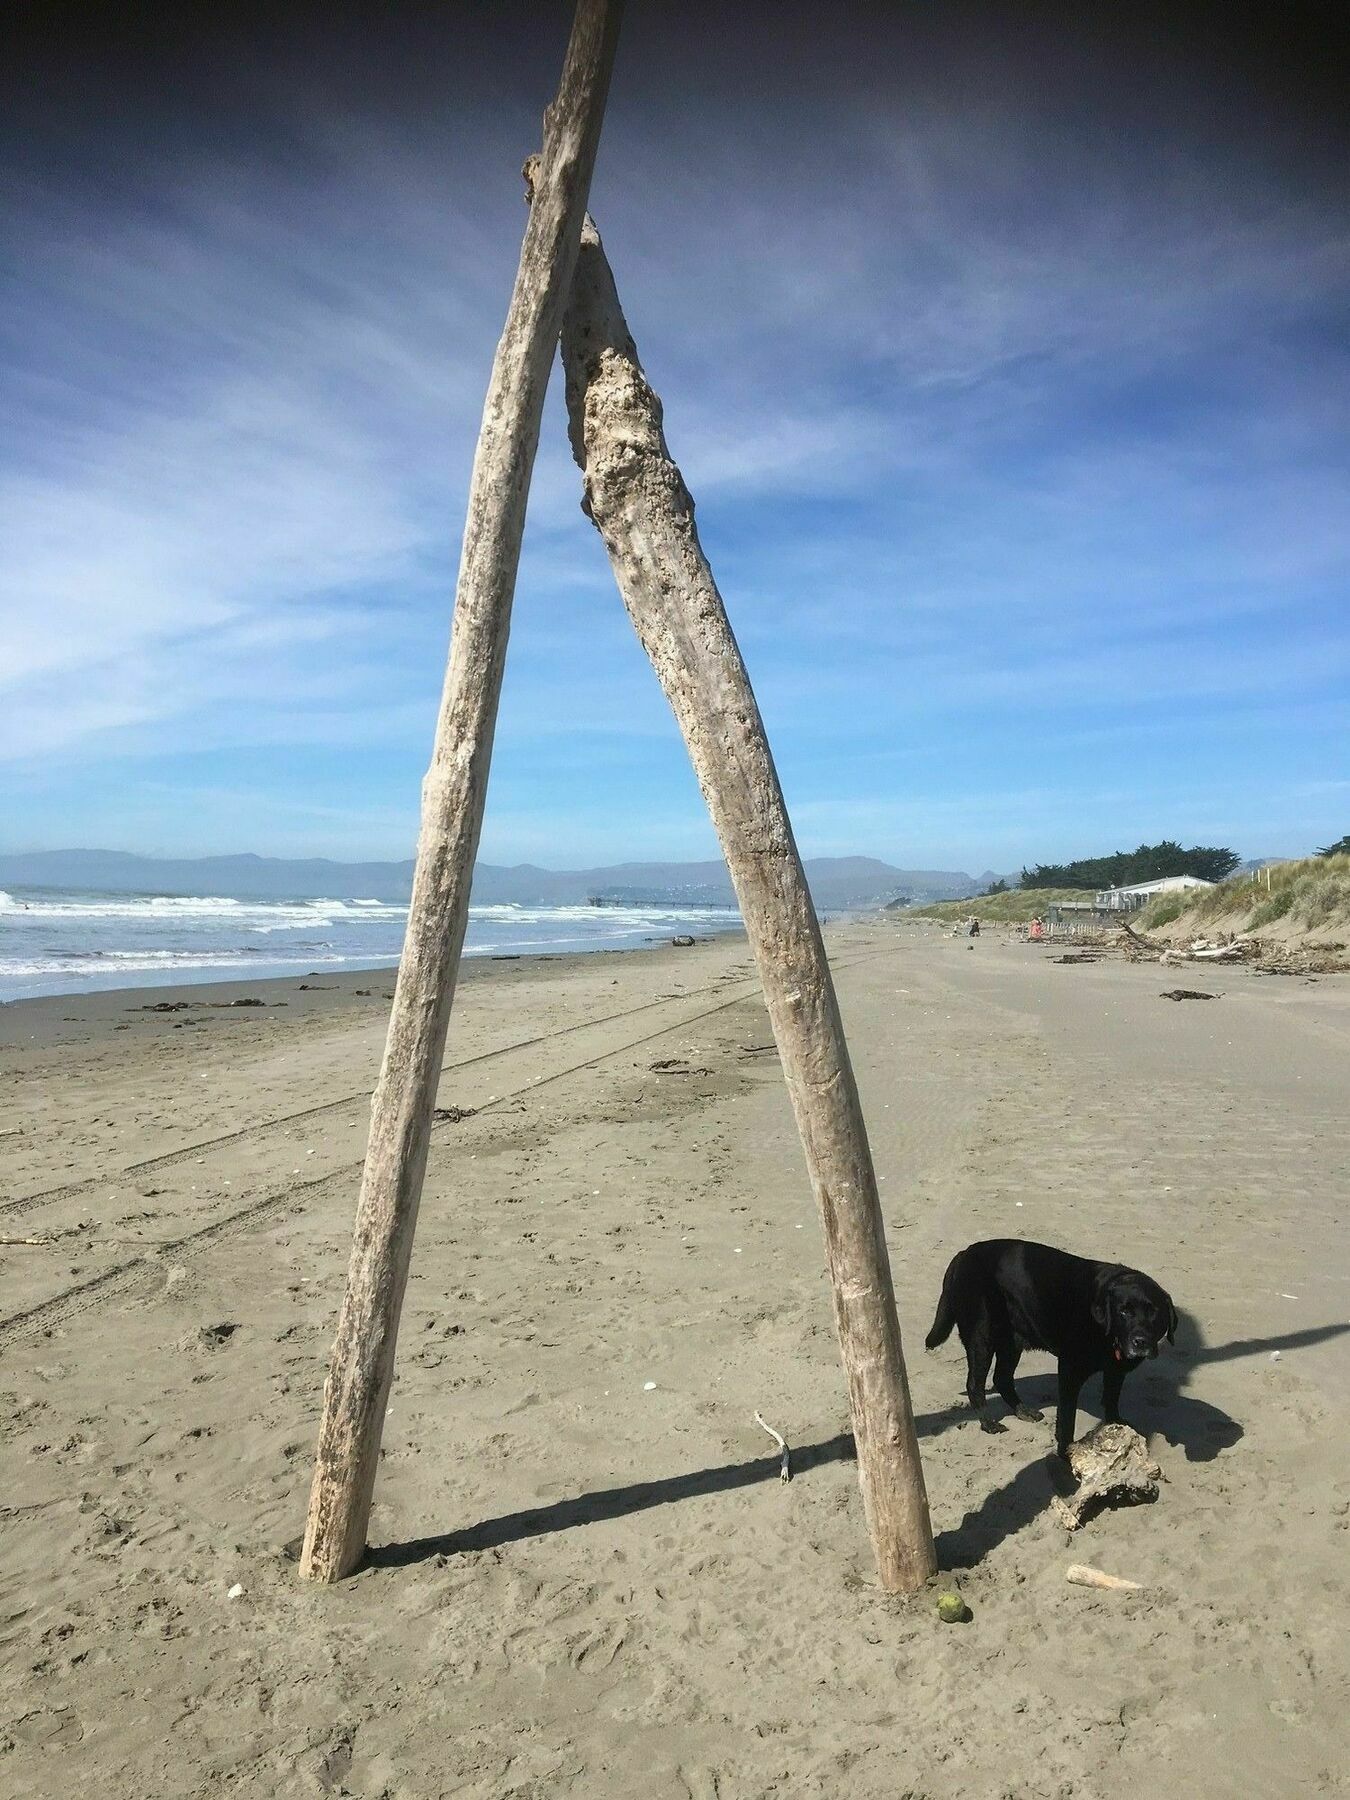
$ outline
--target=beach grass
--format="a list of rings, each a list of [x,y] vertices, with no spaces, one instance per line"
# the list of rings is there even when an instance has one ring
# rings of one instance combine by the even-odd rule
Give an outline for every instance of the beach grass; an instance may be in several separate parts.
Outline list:
[[[1350,929],[1350,855],[1340,854],[1329,857],[1315,857],[1274,865],[1267,870],[1236,876],[1195,897],[1166,894],[1142,911],[1141,922],[1145,929],[1159,929],[1180,921],[1198,928],[1223,920],[1225,929],[1256,932],[1281,922],[1298,929],[1319,932],[1342,925]]]
[[[907,910],[904,915],[955,921],[975,917],[983,923],[1023,923],[1044,915],[1048,906],[1057,902],[1090,900],[1091,894],[1084,891],[1062,888],[1027,889],[1017,888],[1002,893],[944,902]]]

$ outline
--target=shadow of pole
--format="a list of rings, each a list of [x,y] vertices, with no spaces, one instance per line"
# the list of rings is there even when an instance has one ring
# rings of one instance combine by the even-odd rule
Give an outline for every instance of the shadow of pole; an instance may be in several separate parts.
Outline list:
[[[697,1497],[725,1493],[779,1478],[780,1462],[776,1452],[769,1457],[690,1472],[662,1479],[587,1493],[543,1506],[489,1519],[460,1530],[371,1548],[367,1554],[366,1567],[403,1567],[438,1556],[450,1556],[490,1548],[615,1519]],[[855,1459],[853,1434],[845,1433],[817,1444],[791,1448],[793,1476],[822,1465]]]
[[[689,1499],[724,1493],[778,1479],[780,1459],[775,1455],[590,1493],[482,1521],[463,1529],[370,1548],[364,1565],[369,1568],[402,1568],[433,1558],[465,1554],[616,1519]],[[1146,1365],[1135,1392],[1141,1394],[1141,1425],[1184,1449],[1188,1460],[1209,1460],[1243,1436],[1241,1425],[1212,1404],[1180,1392],[1194,1368],[1207,1363],[1309,1347],[1350,1331],[1350,1323],[1327,1324],[1270,1337],[1236,1340],[1226,1345],[1204,1346],[1196,1321],[1184,1316],[1183,1340],[1164,1362]],[[995,1490],[955,1529],[938,1533],[939,1560],[943,1567],[968,1567],[1045,1510],[1058,1485],[1058,1471],[1047,1455],[1024,1467],[1012,1481]],[[851,1433],[843,1433],[822,1442],[792,1449],[793,1474],[856,1457]],[[926,1439],[962,1423],[979,1428],[963,1402],[945,1410],[917,1415],[916,1430]],[[1041,1374],[1022,1382],[1031,1403],[1053,1407],[1054,1376]]]
[[[1186,1363],[1196,1365],[1270,1353],[1276,1351],[1296,1350],[1329,1341],[1350,1332],[1350,1322],[1339,1322],[1287,1332],[1270,1337],[1235,1340],[1224,1345],[1206,1346],[1199,1341],[1193,1349],[1188,1345],[1179,1353]],[[1188,1321],[1193,1331],[1194,1321]]]

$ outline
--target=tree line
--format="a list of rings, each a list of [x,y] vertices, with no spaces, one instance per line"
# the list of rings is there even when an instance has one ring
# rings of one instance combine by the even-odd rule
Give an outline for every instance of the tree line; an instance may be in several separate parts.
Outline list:
[[[1135,850],[1060,864],[1039,864],[1021,871],[1020,885],[1024,888],[1100,889],[1134,885],[1173,876],[1189,875],[1213,882],[1222,881],[1236,869],[1241,858],[1229,848],[1205,846],[1184,847],[1168,839],[1154,845],[1141,845]]]

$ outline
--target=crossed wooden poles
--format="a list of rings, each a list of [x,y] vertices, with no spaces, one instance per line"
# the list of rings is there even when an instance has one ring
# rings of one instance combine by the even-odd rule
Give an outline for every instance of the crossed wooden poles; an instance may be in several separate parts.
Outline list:
[[[677,718],[723,848],[760,975],[821,1217],[869,1530],[883,1587],[913,1592],[937,1567],[873,1164],[821,935],[753,691],[695,528],[693,502],[663,440],[661,405],[642,372],[587,200],[617,39],[622,0],[579,0],[558,94],[545,116],[543,150],[525,166],[532,202],[506,326],[496,353],[472,475],[447,674],[424,802],[408,925],[372,1118],[348,1278],[325,1394],[301,1573],[323,1583],[342,1579],[362,1561],[441,1063],[468,912],[529,485],[550,365],[561,335],[572,448],[583,473],[586,509],[602,535],[623,601]]]

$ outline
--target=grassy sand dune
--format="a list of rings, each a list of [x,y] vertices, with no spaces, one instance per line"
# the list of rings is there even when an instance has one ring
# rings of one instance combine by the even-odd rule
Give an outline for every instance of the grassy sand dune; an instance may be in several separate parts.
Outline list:
[[[1047,908],[1056,902],[1091,899],[1084,891],[1061,888],[1027,889],[1018,888],[1003,893],[933,904],[907,912],[905,916],[958,921],[974,916],[984,923],[1023,923],[1044,915]]]
[[[1129,920],[1136,927],[1178,943],[1196,935],[1220,933],[1251,934],[1283,944],[1350,943],[1350,854],[1293,861],[1275,866],[1255,878],[1248,872],[1206,890],[1164,894]],[[984,924],[1018,924],[1044,915],[1056,902],[1091,900],[1090,891],[1059,888],[1037,888],[932,904],[903,915],[956,923],[974,916]]]
[[[1143,928],[1178,940],[1202,932],[1250,933],[1284,942],[1324,942],[1350,939],[1350,855],[1312,858],[1276,865],[1259,875],[1244,873],[1198,895],[1167,894],[1151,904],[1140,916]]]

